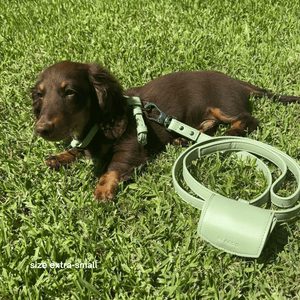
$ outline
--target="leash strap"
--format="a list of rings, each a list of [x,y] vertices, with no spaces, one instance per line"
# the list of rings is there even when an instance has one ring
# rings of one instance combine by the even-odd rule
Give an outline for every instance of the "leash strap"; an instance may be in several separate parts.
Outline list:
[[[246,138],[238,137],[215,137],[213,138],[202,133],[192,135],[193,139],[196,143],[183,152],[176,161],[173,167],[172,174],[175,190],[183,200],[197,208],[203,210],[201,216],[198,227],[198,234],[207,241],[216,247],[230,253],[247,257],[259,257],[264,246],[277,221],[285,221],[297,215],[300,210],[300,204],[296,204],[299,198],[300,190],[300,168],[296,161],[283,152],[267,144]],[[237,201],[223,196],[211,191],[205,187],[199,182],[189,173],[188,168],[192,161],[202,157],[220,151],[239,151],[236,153],[244,159],[250,156],[251,158],[256,157],[257,161],[257,168],[263,171],[268,181],[268,187],[261,195],[251,201],[240,199]],[[296,179],[298,186],[295,192],[291,195],[287,197],[280,197],[276,193],[284,181],[288,168]],[[172,120],[170,124],[169,129],[190,138],[190,134],[192,130],[197,130],[176,120]],[[277,166],[282,172],[281,176],[273,183],[271,174],[268,168],[262,160],[253,155],[267,159]],[[182,172],[184,180],[192,191],[196,193],[197,197],[190,194],[181,187],[177,179],[179,172]],[[270,199],[277,207],[283,209],[273,210],[263,209],[259,207]]]

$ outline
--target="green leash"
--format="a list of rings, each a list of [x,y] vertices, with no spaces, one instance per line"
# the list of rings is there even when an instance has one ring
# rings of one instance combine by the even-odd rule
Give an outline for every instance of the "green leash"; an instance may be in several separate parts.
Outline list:
[[[196,143],[183,152],[174,164],[172,174],[174,186],[176,191],[183,200],[197,208],[202,210],[201,217],[198,226],[198,234],[207,241],[216,247],[227,252],[241,256],[248,257],[259,257],[264,246],[277,221],[285,221],[297,215],[300,210],[300,204],[295,205],[299,198],[300,190],[300,168],[296,161],[283,152],[267,144],[246,138],[238,137],[210,137],[193,128],[173,119],[168,127],[169,129],[195,141]],[[257,155],[270,161],[276,165],[282,172],[281,176],[273,183],[270,171],[261,159],[257,158],[257,168],[263,171],[268,181],[268,187],[261,195],[252,201],[248,201],[241,199],[237,201],[223,196],[211,191],[195,180],[193,176],[189,173],[188,168],[192,161],[202,157],[220,151],[240,151],[236,153],[244,159],[250,156],[252,158]],[[298,186],[295,192],[288,197],[281,197],[276,194],[284,180],[288,169],[289,169],[296,179]],[[183,172],[183,178],[191,190],[199,196],[197,198],[184,190],[179,184],[177,179],[179,172]],[[278,207],[283,209],[277,211],[259,208],[262,204],[266,203],[269,199]]]

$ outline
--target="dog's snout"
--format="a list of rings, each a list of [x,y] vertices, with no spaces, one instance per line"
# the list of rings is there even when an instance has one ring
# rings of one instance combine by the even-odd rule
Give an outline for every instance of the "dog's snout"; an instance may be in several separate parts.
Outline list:
[[[36,126],[35,127],[36,134],[37,133],[41,135],[44,136],[50,135],[49,134],[51,131],[53,126],[52,122],[44,122],[46,123],[37,122]]]

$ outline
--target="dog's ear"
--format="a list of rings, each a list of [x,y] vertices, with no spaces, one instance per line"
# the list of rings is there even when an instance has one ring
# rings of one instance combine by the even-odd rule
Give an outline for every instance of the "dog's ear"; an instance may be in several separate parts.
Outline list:
[[[121,137],[127,126],[126,108],[127,108],[126,100],[123,96],[123,92],[122,88],[114,76],[110,74],[107,70],[101,67],[98,64],[88,63],[89,69],[88,73],[89,75],[89,80],[94,89],[97,98],[99,110],[98,122],[105,135],[109,139],[117,139]]]

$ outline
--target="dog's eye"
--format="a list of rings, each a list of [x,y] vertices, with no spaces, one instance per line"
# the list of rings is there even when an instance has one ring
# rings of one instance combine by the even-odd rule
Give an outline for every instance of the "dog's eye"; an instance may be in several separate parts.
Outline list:
[[[75,94],[76,93],[72,90],[66,90],[65,95],[66,97],[70,98],[74,96]]]

